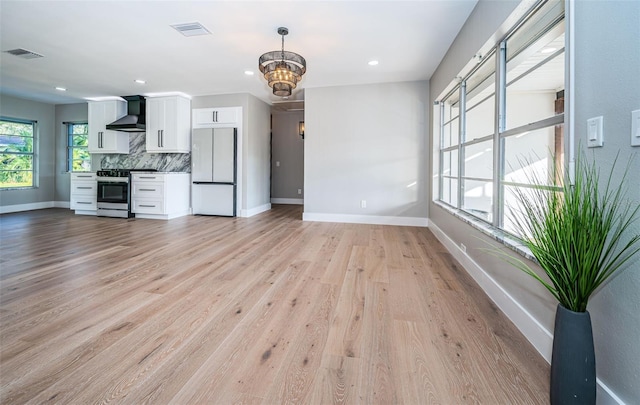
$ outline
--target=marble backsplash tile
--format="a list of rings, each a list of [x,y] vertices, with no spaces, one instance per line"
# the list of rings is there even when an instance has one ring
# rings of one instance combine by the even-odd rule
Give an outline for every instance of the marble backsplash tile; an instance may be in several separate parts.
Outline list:
[[[191,154],[187,153],[146,153],[146,133],[129,133],[130,151],[129,155],[115,154],[109,154],[103,155],[100,161],[100,165],[102,169],[115,169],[119,168],[128,169],[155,169],[159,171],[172,172],[191,172]]]

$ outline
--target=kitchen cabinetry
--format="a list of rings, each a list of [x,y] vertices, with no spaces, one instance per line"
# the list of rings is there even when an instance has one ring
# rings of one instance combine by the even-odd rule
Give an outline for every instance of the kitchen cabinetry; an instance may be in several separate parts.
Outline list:
[[[190,113],[191,109],[190,104],[190,100],[184,97],[176,96],[167,97],[147,98],[146,103],[146,151],[152,153],[186,153],[190,152]]]
[[[106,101],[97,101],[88,103],[88,128],[89,132],[88,145],[88,151],[91,153],[110,153],[129,154],[129,134],[124,132],[114,131],[106,129],[106,125],[126,115],[127,107],[126,102],[122,100],[110,100]]]
[[[237,107],[226,107],[222,108],[211,108],[193,109],[193,128],[204,128],[221,127],[236,126],[240,116],[241,116],[241,108]]]
[[[173,173],[137,172],[132,174],[131,193],[131,209],[137,218],[160,219],[170,219],[181,216],[188,215],[190,210],[190,173]]]
[[[70,184],[70,209],[75,210],[75,214],[90,215],[96,215],[97,211],[97,179],[95,173],[84,172],[82,173],[71,173]]]

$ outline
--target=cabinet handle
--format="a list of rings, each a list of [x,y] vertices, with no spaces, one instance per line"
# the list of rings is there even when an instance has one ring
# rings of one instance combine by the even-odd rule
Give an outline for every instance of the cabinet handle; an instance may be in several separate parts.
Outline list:
[[[164,147],[164,130],[159,131],[161,132],[161,146]]]
[[[156,189],[145,189],[141,188],[141,189],[138,190],[140,191],[156,191]]]
[[[93,203],[89,202],[84,202],[78,201],[77,204],[81,204],[90,205]]]
[[[98,132],[98,148],[102,148],[101,142],[102,132]]]
[[[155,205],[141,204],[137,205],[140,207],[145,207],[152,208],[156,207]]]
[[[76,175],[77,178],[91,178],[94,176],[90,175]]]
[[[77,187],[77,189],[92,189],[92,187]]]
[[[143,179],[156,179],[156,177],[154,176],[141,176],[138,178]]]

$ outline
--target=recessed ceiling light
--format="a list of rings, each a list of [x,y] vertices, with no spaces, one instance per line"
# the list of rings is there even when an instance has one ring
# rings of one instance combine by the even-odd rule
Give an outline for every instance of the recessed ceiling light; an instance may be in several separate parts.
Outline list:
[[[59,91],[67,91],[67,89],[62,87],[56,87],[55,89]]]
[[[142,84],[146,84],[146,81],[141,79],[137,79],[133,81],[137,82],[135,83]]]
[[[373,66],[375,66],[379,64],[379,61],[375,60],[372,60],[368,62],[368,65]]]
[[[541,53],[545,54],[552,53],[557,49],[553,47],[549,47],[541,50]]]
[[[250,76],[254,75],[254,72],[250,70],[246,70],[245,69],[244,74]]]

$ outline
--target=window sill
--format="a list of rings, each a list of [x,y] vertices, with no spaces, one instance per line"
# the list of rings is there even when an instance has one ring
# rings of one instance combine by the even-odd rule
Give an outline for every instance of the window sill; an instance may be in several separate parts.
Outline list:
[[[479,231],[504,245],[508,248],[524,257],[525,258],[537,262],[529,249],[519,240],[510,234],[491,225],[467,213],[460,209],[454,208],[434,199],[433,203],[457,218]]]

